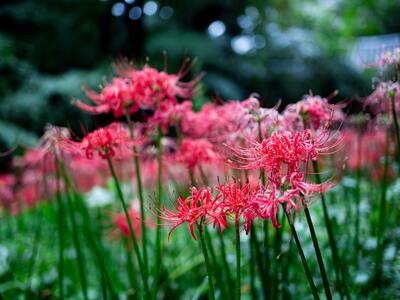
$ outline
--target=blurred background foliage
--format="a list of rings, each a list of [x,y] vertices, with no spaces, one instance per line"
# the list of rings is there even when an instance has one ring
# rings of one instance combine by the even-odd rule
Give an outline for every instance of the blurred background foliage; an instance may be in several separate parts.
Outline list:
[[[16,143],[29,146],[33,145],[47,123],[70,127],[79,133],[82,127],[90,129],[97,123],[69,104],[72,97],[83,98],[82,86],[86,84],[94,88],[112,75],[111,63],[114,59],[126,57],[138,63],[149,61],[151,65],[162,68],[165,63],[163,52],[167,53],[168,71],[177,71],[186,57],[197,58],[191,76],[205,72],[201,93],[196,100],[203,101],[217,96],[223,99],[242,99],[254,92],[258,93],[265,106],[273,106],[280,98],[284,104],[297,100],[309,91],[324,96],[331,94],[335,89],[339,90],[339,99],[348,99],[354,95],[366,95],[370,90],[370,79],[356,62],[358,53],[354,51],[362,36],[379,36],[397,31],[400,27],[400,6],[397,0],[378,1],[360,0],[304,0],[237,1],[217,0],[168,1],[122,0],[1,0],[0,9],[0,152],[12,148]]]

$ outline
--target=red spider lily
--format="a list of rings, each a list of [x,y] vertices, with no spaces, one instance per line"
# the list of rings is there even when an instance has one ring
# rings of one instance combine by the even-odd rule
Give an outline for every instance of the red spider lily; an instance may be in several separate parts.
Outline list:
[[[237,181],[217,186],[216,189],[222,194],[222,199],[220,207],[224,211],[226,215],[234,215],[235,223],[239,222],[240,217],[244,216],[244,222],[243,226],[247,234],[250,230],[252,220],[258,216],[256,209],[258,208],[254,206],[253,198],[258,190],[258,187],[253,189],[249,183],[245,184],[241,186]]]
[[[109,178],[109,169],[106,162],[100,157],[97,156],[90,160],[83,156],[74,156],[72,160],[70,158],[68,166],[75,186],[79,192],[88,192],[92,187],[97,186],[104,186]]]
[[[86,89],[86,93],[96,106],[91,106],[78,100],[74,103],[84,111],[98,114],[112,111],[115,117],[122,117],[126,112],[133,113],[141,108],[146,109],[154,109],[159,107],[162,103],[167,102],[172,104],[176,103],[177,97],[185,99],[189,99],[192,95],[196,81],[186,83],[181,81],[181,77],[185,75],[183,71],[177,74],[168,74],[145,65],[141,71],[130,65],[118,65],[116,71],[121,77],[114,78],[111,83],[106,84],[106,85],[99,94]]]
[[[249,204],[251,199],[254,195],[256,190],[252,190],[249,184],[245,184],[242,186],[236,181],[217,186],[216,188],[222,195],[222,200],[221,205],[227,214],[234,214],[236,219],[240,218],[241,213],[247,208]]]
[[[123,151],[131,151],[133,143],[139,143],[139,141],[132,141],[128,136],[127,129],[121,124],[114,122],[107,127],[98,129],[89,134],[80,142],[75,142],[68,139],[63,139],[63,149],[76,154],[84,153],[88,159],[92,159],[96,152],[101,158],[105,159],[110,158],[115,156],[117,150],[121,150],[119,154],[127,154]]]
[[[292,173],[289,181],[290,183],[291,190],[294,191],[298,192],[299,195],[304,198],[310,198],[316,193],[324,193],[328,190],[334,186],[334,182],[330,180],[324,182],[320,184],[316,184],[312,183],[306,181],[305,177],[305,173],[301,172],[296,172]]]
[[[176,161],[185,164],[189,169],[193,169],[197,166],[203,163],[209,163],[217,160],[218,156],[216,152],[214,152],[212,144],[208,140],[204,139],[198,139],[184,138],[181,145],[179,150],[176,156]]]
[[[206,138],[218,141],[225,141],[232,138],[232,134],[240,134],[242,129],[246,128],[253,119],[254,121],[254,112],[258,106],[258,99],[251,98],[242,102],[236,101],[229,101],[221,105],[210,103],[205,104],[199,112],[188,111],[183,116],[181,123],[181,129],[184,134],[193,138]]]
[[[196,225],[201,223],[206,224],[211,223],[215,226],[217,226],[221,232],[222,227],[228,227],[225,215],[222,209],[219,208],[221,195],[213,197],[211,188],[199,189],[198,191],[195,187],[191,187],[191,195],[187,198],[179,197],[174,205],[174,210],[171,210],[164,207],[159,218],[171,227],[168,236],[168,240],[173,231],[182,224],[187,223],[189,224],[189,229],[193,239],[197,240],[194,230]]]
[[[107,83],[100,93],[97,93],[85,87],[85,91],[87,95],[93,102],[97,106],[92,106],[77,100],[73,103],[78,107],[84,111],[96,114],[112,112],[115,117],[121,117],[127,112],[131,114],[139,110],[139,105],[136,99],[132,97],[136,93],[129,79],[116,77],[112,79],[112,83]]]
[[[285,208],[286,211],[289,212],[293,210],[297,211],[301,207],[299,201],[298,202],[299,196],[297,189],[290,189],[283,191],[277,190],[272,184],[271,188],[265,188],[260,191],[252,200],[255,205],[256,205],[257,209],[258,216],[264,219],[270,219],[274,227],[278,228],[281,226],[277,220],[277,216],[280,208]]]
[[[293,134],[289,132],[282,132],[284,133],[275,132],[269,137],[260,143],[255,143],[254,146],[249,149],[240,149],[236,152],[239,156],[239,168],[248,169],[253,169],[262,168],[270,173],[269,179],[280,188],[284,175],[286,175],[289,179],[291,174],[299,169],[301,162],[305,162],[311,159],[315,160],[322,149],[320,145],[313,139],[310,130],[306,130],[304,131]],[[286,167],[286,174],[281,174]]]
[[[118,213],[114,214],[113,219],[116,228],[121,235],[128,238],[130,237],[130,231],[127,218],[126,217],[123,211],[122,213]],[[142,234],[141,228],[141,224],[140,211],[136,208],[129,208],[128,210],[128,214],[131,221],[132,227],[135,233],[136,238],[140,238]]]
[[[149,123],[155,128],[160,125],[165,134],[170,126],[177,126],[180,131],[180,124],[182,119],[188,114],[192,113],[192,102],[188,101],[185,101],[179,104],[172,104],[164,102],[160,104],[160,108],[157,110],[149,121]]]
[[[332,122],[337,121],[344,121],[344,115],[340,109],[340,106],[337,106],[329,104],[328,99],[317,96],[313,96],[307,95],[304,99],[296,103],[287,105],[283,113],[284,123],[287,130],[293,131],[306,129],[305,127],[315,130],[325,127]]]
[[[343,143],[344,147],[339,156],[338,159],[343,160],[343,156],[347,162],[347,166],[350,170],[354,171],[359,169],[368,171],[364,172],[374,181],[379,181],[382,179],[384,166],[380,162],[385,155],[386,139],[385,131],[381,128],[375,128],[362,133],[352,129],[346,129],[343,134]],[[395,153],[395,148],[393,143],[389,143],[389,155],[393,156]],[[393,172],[392,165],[389,165],[388,176],[390,179]]]
[[[375,114],[387,113],[391,111],[392,108],[391,103],[391,98],[393,95],[396,105],[396,110],[400,112],[400,84],[396,82],[387,81],[389,82],[380,82],[372,94],[367,97],[364,103],[364,108],[368,109]]]
[[[260,143],[253,143],[250,147],[246,148],[231,149],[234,153],[235,157],[233,158],[236,162],[229,160],[229,163],[240,169],[256,169],[261,168],[272,174],[270,177],[273,182],[279,186],[281,185],[282,179],[285,175],[289,179],[293,172],[298,171],[302,164],[310,160],[316,160],[320,155],[327,154],[340,143],[340,138],[332,141],[333,137],[326,133],[314,136],[309,129],[303,131],[294,133],[288,132],[275,132],[269,137],[265,139]],[[285,174],[283,172],[286,170]]]

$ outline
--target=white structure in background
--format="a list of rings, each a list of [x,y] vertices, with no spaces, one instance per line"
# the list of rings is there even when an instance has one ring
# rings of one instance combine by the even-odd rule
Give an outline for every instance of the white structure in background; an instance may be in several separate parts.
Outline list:
[[[388,34],[376,36],[361,37],[356,41],[350,54],[350,60],[356,67],[361,68],[366,68],[364,67],[377,62],[384,52],[392,51],[396,48],[400,47],[400,33],[396,33],[394,34]]]

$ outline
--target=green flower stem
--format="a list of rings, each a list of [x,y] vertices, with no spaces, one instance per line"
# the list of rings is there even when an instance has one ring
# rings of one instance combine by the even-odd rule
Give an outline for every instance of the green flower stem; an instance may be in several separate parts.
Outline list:
[[[270,283],[269,274],[270,265],[269,248],[269,239],[268,220],[264,220],[263,224],[264,232],[264,252],[265,262],[264,273],[261,279],[262,285],[265,290],[265,298],[269,298],[269,287]],[[262,132],[261,124],[261,120],[259,120],[258,123],[258,135],[259,143],[261,143],[263,139]],[[260,174],[262,185],[265,186],[266,182],[266,175],[264,169],[260,169]]]
[[[137,189],[140,206],[141,222],[142,238],[141,236],[142,243],[143,263],[147,274],[148,272],[148,265],[147,242],[147,228],[145,225],[144,197],[143,192],[143,187],[141,175],[140,163],[138,150],[136,146],[133,147],[134,156],[133,154],[136,177]],[[131,139],[135,139],[134,132],[133,123],[131,119],[130,115],[128,111],[125,112],[129,130]]]
[[[266,279],[268,273],[265,269],[265,265],[264,264],[259,242],[256,234],[254,221],[251,226],[250,233],[250,239],[256,254],[256,256],[257,264],[259,268],[259,272],[261,283],[261,287],[262,285],[264,295],[264,299],[269,299],[268,285],[266,284],[265,283],[265,277]]]
[[[209,286],[209,299],[211,300],[215,300],[215,295],[213,282],[212,275],[212,269],[209,260],[208,253],[205,240],[204,237],[204,230],[202,222],[200,222],[197,226],[199,232],[200,238],[201,249],[204,257],[207,273],[208,280]]]
[[[355,225],[354,248],[354,256],[353,260],[356,267],[357,268],[358,268],[359,262],[359,254],[360,244],[359,240],[360,230],[360,213],[361,191],[361,187],[360,189],[361,181],[361,170],[360,166],[361,162],[361,134],[359,131],[357,141],[357,151],[358,163],[358,167],[356,171],[356,185],[355,192],[356,208]]]
[[[219,239],[221,255],[222,257],[222,262],[225,275],[226,274],[228,286],[227,287],[228,293],[227,293],[230,299],[232,299],[233,298],[233,294],[231,288],[229,288],[233,285],[231,276],[231,272],[228,264],[227,259],[226,249],[225,242],[222,235],[218,233],[217,235]]]
[[[131,252],[129,249],[128,243],[126,243],[126,257],[128,264],[127,269],[129,280],[131,287],[134,291],[137,296],[138,291],[137,282],[137,281],[134,270],[134,263]]]
[[[277,228],[275,229],[274,250],[274,255],[273,257],[274,261],[272,274],[271,295],[273,299],[278,299],[279,297],[279,289],[280,283],[279,276],[280,262],[279,257],[281,253],[282,230],[282,229],[283,228]],[[283,227],[284,216],[283,213],[281,217],[282,219],[281,223]]]
[[[32,279],[32,274],[33,274],[38,256],[38,252],[40,243],[39,243],[41,235],[42,229],[42,216],[41,209],[40,207],[36,207],[34,213],[36,214],[35,223],[35,228],[34,235],[32,243],[32,255],[30,261],[27,279],[28,277],[28,288],[31,289]]]
[[[239,220],[238,215],[235,219],[235,225],[236,249],[236,298],[234,299],[239,300],[241,299],[241,280],[240,275],[241,277],[240,258],[240,235]]]
[[[204,228],[204,236],[207,248],[208,248],[211,260],[211,264],[213,275],[215,276],[217,284],[218,284],[222,293],[225,291],[221,288],[225,285],[223,285],[221,270],[219,267],[214,249],[207,226],[205,227]]]
[[[388,175],[389,153],[388,154],[389,148],[389,133],[387,133],[386,138],[385,152],[384,167],[383,179],[381,189],[381,194],[379,210],[379,216],[377,238],[377,246],[375,254],[375,266],[374,275],[378,288],[381,283],[381,274],[383,255],[383,247],[384,249],[383,236],[385,231],[386,223],[386,209],[387,195]]]
[[[288,300],[293,298],[290,293],[289,286],[289,273],[290,267],[292,264],[292,243],[289,243],[289,247],[286,253],[285,258],[285,263],[283,267],[282,274],[282,300]]]
[[[107,285],[110,290],[112,298],[115,298],[115,292],[111,280],[111,278],[108,273],[105,262],[106,254],[101,241],[101,235],[95,234],[100,232],[99,228],[94,228],[95,226],[90,220],[90,216],[87,208],[82,198],[76,190],[71,179],[67,170],[63,164],[60,164],[60,168],[64,179],[65,185],[68,191],[71,191],[74,201],[78,206],[79,211],[82,217],[83,222],[84,234],[88,237],[87,241],[91,251],[93,255],[96,259],[100,270],[100,279],[102,283],[102,289],[103,295],[106,299],[107,289]],[[100,218],[97,214],[97,222]],[[96,240],[95,236],[98,236],[98,240]]]
[[[154,274],[153,295],[153,299],[157,299],[157,292],[159,281],[161,267],[162,263],[161,258],[162,245],[161,240],[161,222],[160,218],[157,218],[156,240],[155,249],[155,263]],[[162,144],[161,146],[162,131],[159,125],[157,132],[156,147],[157,145],[157,162],[158,166],[157,173],[157,193],[156,210],[158,213],[161,209],[162,199]]]
[[[135,254],[138,262],[139,268],[140,273],[142,278],[145,296],[148,297],[149,293],[148,284],[148,276],[143,264],[140,254],[138,243],[134,232],[131,220],[129,216],[128,210],[119,182],[114,169],[113,164],[110,158],[107,158],[108,164],[118,195],[120,201],[126,218],[127,219],[130,235],[132,241]]]
[[[332,258],[335,270],[336,275],[336,279],[338,283],[339,287],[339,292],[343,298],[343,292],[349,299],[349,293],[346,282],[347,275],[345,274],[347,273],[342,263],[341,259],[339,255],[335,237],[334,234],[330,217],[328,212],[325,195],[321,192],[320,196],[322,204],[325,224],[327,230],[329,243],[332,255]],[[321,184],[322,181],[320,176],[318,162],[316,161],[312,161],[316,182],[317,184]]]
[[[256,257],[255,259],[254,250],[254,239],[250,236],[249,244],[250,258],[249,266],[250,272],[250,281],[251,295],[251,299],[255,300],[256,298],[257,300],[257,293],[255,285],[255,264],[254,264]]]
[[[316,255],[322,279],[326,297],[329,300],[333,299],[332,298],[330,287],[323,260],[319,245],[315,231],[311,216],[307,207],[307,205],[304,209],[308,225],[311,235],[312,240]]]
[[[93,255],[96,259],[100,270],[100,274],[102,282],[102,290],[104,295],[107,294],[107,285],[110,290],[111,296],[115,297],[116,295],[111,282],[111,279],[106,266],[105,261],[106,256],[105,251],[101,242],[101,235],[98,236],[99,241],[95,240],[96,232],[99,232],[94,229],[92,223],[89,221],[90,217],[87,208],[79,194],[74,191],[75,202],[79,205],[79,209],[82,215],[83,219],[85,235],[87,238],[88,244]]]
[[[86,277],[85,264],[84,265],[85,260],[80,242],[78,234],[78,228],[76,219],[74,206],[71,198],[70,191],[66,189],[66,196],[70,219],[72,226],[72,235],[73,241],[77,255],[77,259],[80,277],[80,281],[83,295],[85,300],[88,300],[87,289],[87,281]],[[64,180],[66,185],[67,186],[66,180]]]
[[[400,167],[400,134],[398,120],[396,109],[395,98],[395,93],[392,93],[394,94],[390,96],[391,100],[391,106],[392,114],[394,122],[395,130],[397,145],[397,159],[399,169]]]
[[[63,203],[61,195],[61,187],[60,180],[61,182],[60,170],[60,166],[57,156],[55,160],[56,170],[56,196],[58,207],[58,247],[59,252],[58,253],[58,277],[59,291],[60,295],[59,296],[60,300],[64,300],[64,241],[64,210]]]
[[[290,227],[293,236],[295,240],[296,245],[303,267],[313,295],[314,300],[315,299],[320,299],[318,292],[313,280],[308,264],[306,259],[299,239],[294,224],[291,222],[289,214],[285,211]]]
[[[206,245],[209,250],[210,258],[211,256],[212,268],[213,273],[215,276],[218,284],[221,288],[221,292],[223,292],[222,287],[223,286],[224,286],[222,282],[222,275],[218,266],[216,256],[212,242],[210,238],[210,234],[207,227],[204,227],[204,234]],[[193,170],[189,168],[188,171],[192,186],[196,187]],[[203,182],[206,186],[207,185],[207,181],[205,177],[203,177]],[[202,168],[199,165],[199,172],[204,175]],[[223,243],[223,239],[221,233],[217,235],[220,236],[220,241]],[[226,294],[230,294],[231,291],[228,286],[227,292],[229,292]],[[225,253],[223,259],[226,263],[226,261]],[[223,244],[224,249],[224,253],[225,251],[225,245]],[[230,276],[228,272],[226,276]],[[229,281],[229,277],[228,279],[228,283]]]

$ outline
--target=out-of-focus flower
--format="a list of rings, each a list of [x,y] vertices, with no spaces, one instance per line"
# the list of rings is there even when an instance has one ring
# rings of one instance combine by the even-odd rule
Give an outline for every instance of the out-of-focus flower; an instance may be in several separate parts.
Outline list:
[[[180,130],[180,125],[181,121],[187,114],[192,113],[192,103],[189,101],[184,101],[183,103],[177,104],[162,103],[159,108],[150,119],[149,122],[155,129],[159,125],[163,130],[165,134],[170,126],[177,126],[177,129]]]
[[[116,228],[120,234],[121,235],[125,237],[129,237],[130,235],[130,230],[127,218],[126,217],[124,212],[122,212],[114,214],[113,219]],[[140,211],[138,209],[134,208],[129,208],[128,211],[129,218],[131,222],[133,230],[135,234],[136,238],[140,238],[142,234],[141,225]]]
[[[304,99],[296,103],[287,105],[283,113],[283,117],[286,129],[286,130],[295,131],[307,129],[317,130],[325,127],[329,124],[336,121],[344,121],[344,116],[339,106],[329,104],[328,99],[317,96],[306,95]]]
[[[395,82],[387,81],[389,82],[380,82],[375,89],[372,94],[367,97],[364,102],[364,108],[368,109],[375,114],[387,113],[391,111],[392,108],[391,97],[394,97],[395,104],[397,113],[400,111],[400,87],[399,83]]]
[[[384,166],[383,166],[382,162],[385,155],[386,139],[385,130],[381,129],[370,129],[364,132],[360,132],[354,129],[345,129],[343,135],[343,142],[344,148],[339,154],[339,159],[345,159],[347,163],[347,167],[354,172],[358,169],[368,171],[364,173],[369,175],[372,180],[377,181],[382,180]],[[393,157],[395,150],[394,144],[390,141],[389,146],[389,155]],[[391,163],[389,165],[389,178],[393,172]]]
[[[217,153],[213,151],[213,146],[208,140],[204,139],[196,139],[184,138],[177,154],[176,155],[176,161],[185,164],[188,168],[193,169],[197,166],[204,163],[210,163],[218,159]]]

